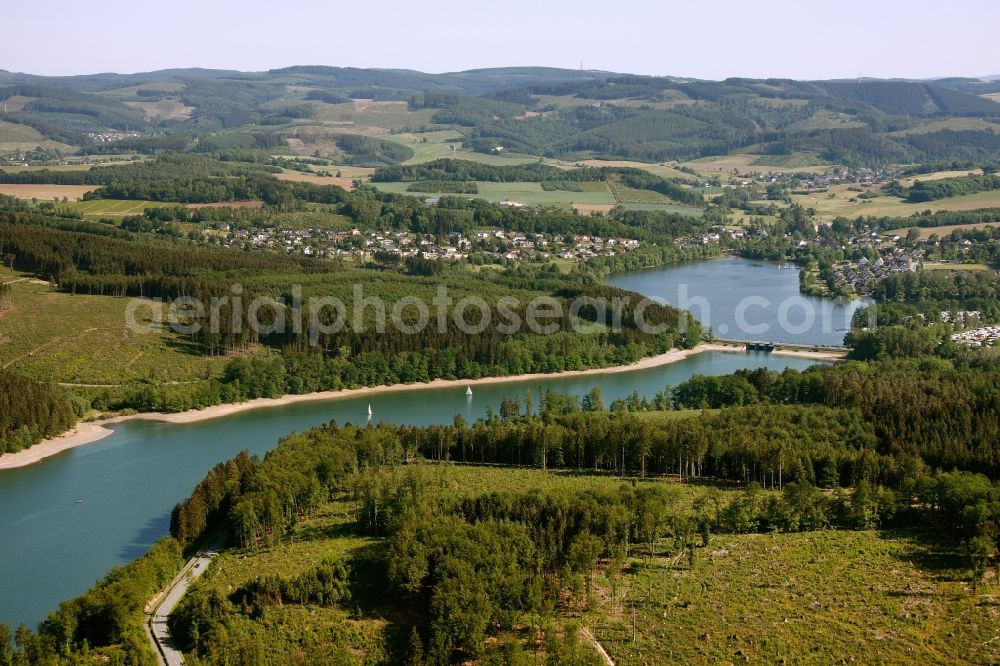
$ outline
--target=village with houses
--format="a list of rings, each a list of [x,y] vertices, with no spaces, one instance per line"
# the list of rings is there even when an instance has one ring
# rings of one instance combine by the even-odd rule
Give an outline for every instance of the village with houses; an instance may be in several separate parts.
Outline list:
[[[863,256],[858,262],[844,261],[834,266],[834,280],[837,287],[848,288],[859,294],[867,294],[876,283],[892,275],[915,271],[919,268],[923,253],[920,249],[909,250],[902,248],[894,248],[872,261]]]
[[[231,230],[228,225],[221,225],[219,230],[226,234],[223,245],[253,250],[272,251],[300,254],[320,258],[394,256],[403,259],[410,257],[445,261],[467,259],[474,253],[491,262],[550,260],[554,258],[571,261],[585,261],[596,256],[610,256],[640,248],[640,241],[628,238],[605,238],[587,235],[564,235],[526,234],[495,229],[478,231],[468,234],[453,232],[442,240],[430,235],[405,231],[349,230],[268,228]]]

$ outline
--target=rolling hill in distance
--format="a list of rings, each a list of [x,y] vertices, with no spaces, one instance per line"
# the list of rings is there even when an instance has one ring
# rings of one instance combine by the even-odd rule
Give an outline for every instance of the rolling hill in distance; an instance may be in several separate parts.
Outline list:
[[[403,131],[455,130],[466,149],[483,153],[511,153],[574,160],[597,158],[654,162],[743,153],[777,156],[802,154],[819,163],[863,165],[928,161],[994,159],[1000,152],[1000,104],[993,97],[1000,94],[1000,83],[966,77],[923,81],[861,79],[821,81],[731,79],[717,81],[537,67],[514,67],[434,74],[402,69],[363,69],[317,66],[297,66],[261,72],[174,68],[148,73],[46,77],[0,71],[0,151],[43,147],[68,153],[155,152],[168,149],[265,148],[290,144],[299,153],[322,157],[331,152],[330,135],[358,134],[381,142]],[[124,142],[109,141],[108,133],[137,133]],[[367,108],[369,118],[356,117]],[[199,147],[195,140],[210,137]]]

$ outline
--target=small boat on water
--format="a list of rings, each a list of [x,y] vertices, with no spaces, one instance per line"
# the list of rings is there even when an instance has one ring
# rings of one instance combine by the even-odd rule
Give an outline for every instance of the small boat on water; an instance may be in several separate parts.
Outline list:
[[[467,386],[466,393],[464,394],[468,397],[472,397],[473,393],[471,386]]]
[[[373,416],[372,415],[372,409],[370,403],[369,403],[367,412],[369,417]]]
[[[80,499],[78,499],[74,502],[77,504],[81,504],[84,503],[84,500]]]

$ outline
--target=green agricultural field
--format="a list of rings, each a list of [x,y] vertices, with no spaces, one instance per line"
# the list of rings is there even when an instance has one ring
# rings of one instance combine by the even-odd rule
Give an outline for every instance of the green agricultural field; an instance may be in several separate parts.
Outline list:
[[[735,170],[742,173],[750,171],[773,172],[785,172],[789,171],[798,172],[804,171],[813,172],[827,172],[833,165],[793,166],[770,166],[756,163],[761,159],[761,155],[736,153],[736,154],[701,158],[684,163],[684,166],[691,168],[706,176],[716,176],[731,173]]]
[[[933,212],[945,210],[962,211],[984,208],[1000,207],[1000,190],[983,192],[915,204],[908,203],[894,196],[878,196],[872,199],[857,199],[858,192],[847,190],[848,186],[831,187],[827,192],[819,192],[802,195],[793,195],[793,200],[805,207],[816,209],[818,219],[829,220],[841,216],[851,219],[861,216],[882,216],[905,217],[928,210]],[[831,192],[835,197],[830,198]]]
[[[854,663],[913,664],[996,663],[1000,658],[996,604],[990,595],[974,596],[965,581],[965,571],[957,568],[957,554],[935,543],[933,532],[901,531],[844,531],[714,536],[707,548],[697,548],[692,568],[685,553],[680,557],[663,550],[650,559],[636,546],[618,582],[605,575],[598,579],[599,600],[588,616],[595,635],[617,664],[687,663]],[[637,630],[632,641],[632,607]]]
[[[129,330],[126,324],[126,309],[130,299],[101,296],[70,295],[51,291],[48,285],[25,274],[16,274],[4,269],[0,273],[0,281],[18,280],[11,285],[11,310],[0,314],[0,366],[37,379],[77,384],[113,384],[149,380],[156,382],[192,381],[215,375],[227,360],[205,358],[189,347],[184,338],[169,331],[157,331],[142,335]],[[148,308],[136,312],[141,322],[149,319]]]
[[[978,263],[961,264],[957,263],[925,262],[922,265],[925,270],[937,270],[960,271],[985,271],[990,269],[986,264]]]
[[[547,206],[568,207],[572,204],[615,205],[615,200],[607,186],[602,183],[589,184],[588,191],[579,192],[557,191],[545,191],[539,182],[529,182],[497,183],[478,181],[479,195],[457,195],[472,198],[480,198],[495,202],[508,200],[532,206]],[[441,196],[435,193],[407,192],[410,183],[373,183],[378,189],[389,192],[409,194],[415,196]]]
[[[70,208],[81,211],[85,218],[94,219],[109,217],[121,217],[133,215],[141,215],[145,209],[162,207],[170,205],[158,202],[126,200],[102,199],[74,202],[66,205]]]
[[[614,204],[615,200],[607,186],[601,188],[597,191],[585,192],[547,191],[543,190],[540,183],[501,183],[479,182],[480,197],[493,201],[511,200],[530,205],[550,205],[567,206],[572,203],[589,204]]]
[[[673,203],[627,203],[619,205],[626,210],[649,210],[662,211],[670,213],[677,213],[694,217],[701,217],[705,212],[700,209]]]
[[[417,164],[443,158],[452,158],[479,162],[485,164],[513,166],[538,161],[535,157],[517,154],[505,155],[492,155],[470,151],[462,148],[462,142],[453,140],[463,138],[459,132],[452,130],[395,133],[381,138],[405,145],[414,151],[414,157],[403,164]]]

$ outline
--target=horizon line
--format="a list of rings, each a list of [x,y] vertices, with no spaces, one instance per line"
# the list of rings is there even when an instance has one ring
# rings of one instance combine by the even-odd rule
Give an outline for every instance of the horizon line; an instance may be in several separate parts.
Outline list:
[[[350,69],[362,71],[409,72],[434,76],[443,76],[517,69],[555,70],[562,72],[577,72],[607,75],[620,75],[653,78],[666,78],[721,82],[736,79],[759,80],[820,81],[901,81],[920,82],[935,81],[959,78],[987,82],[1000,79],[1000,74],[974,75],[955,74],[943,76],[880,76],[864,75],[824,77],[802,77],[771,75],[731,75],[724,78],[715,78],[675,74],[648,74],[592,68],[582,69],[548,65],[503,65],[441,71],[430,71],[405,67],[395,67],[313,64],[300,63],[263,69],[236,69],[224,67],[191,66],[165,67],[140,71],[97,71],[69,74],[45,74],[23,71],[14,71],[0,68],[0,73],[41,78],[79,78],[101,76],[138,76],[168,72],[211,72],[253,75],[268,74],[303,67],[317,67],[333,69]]]

